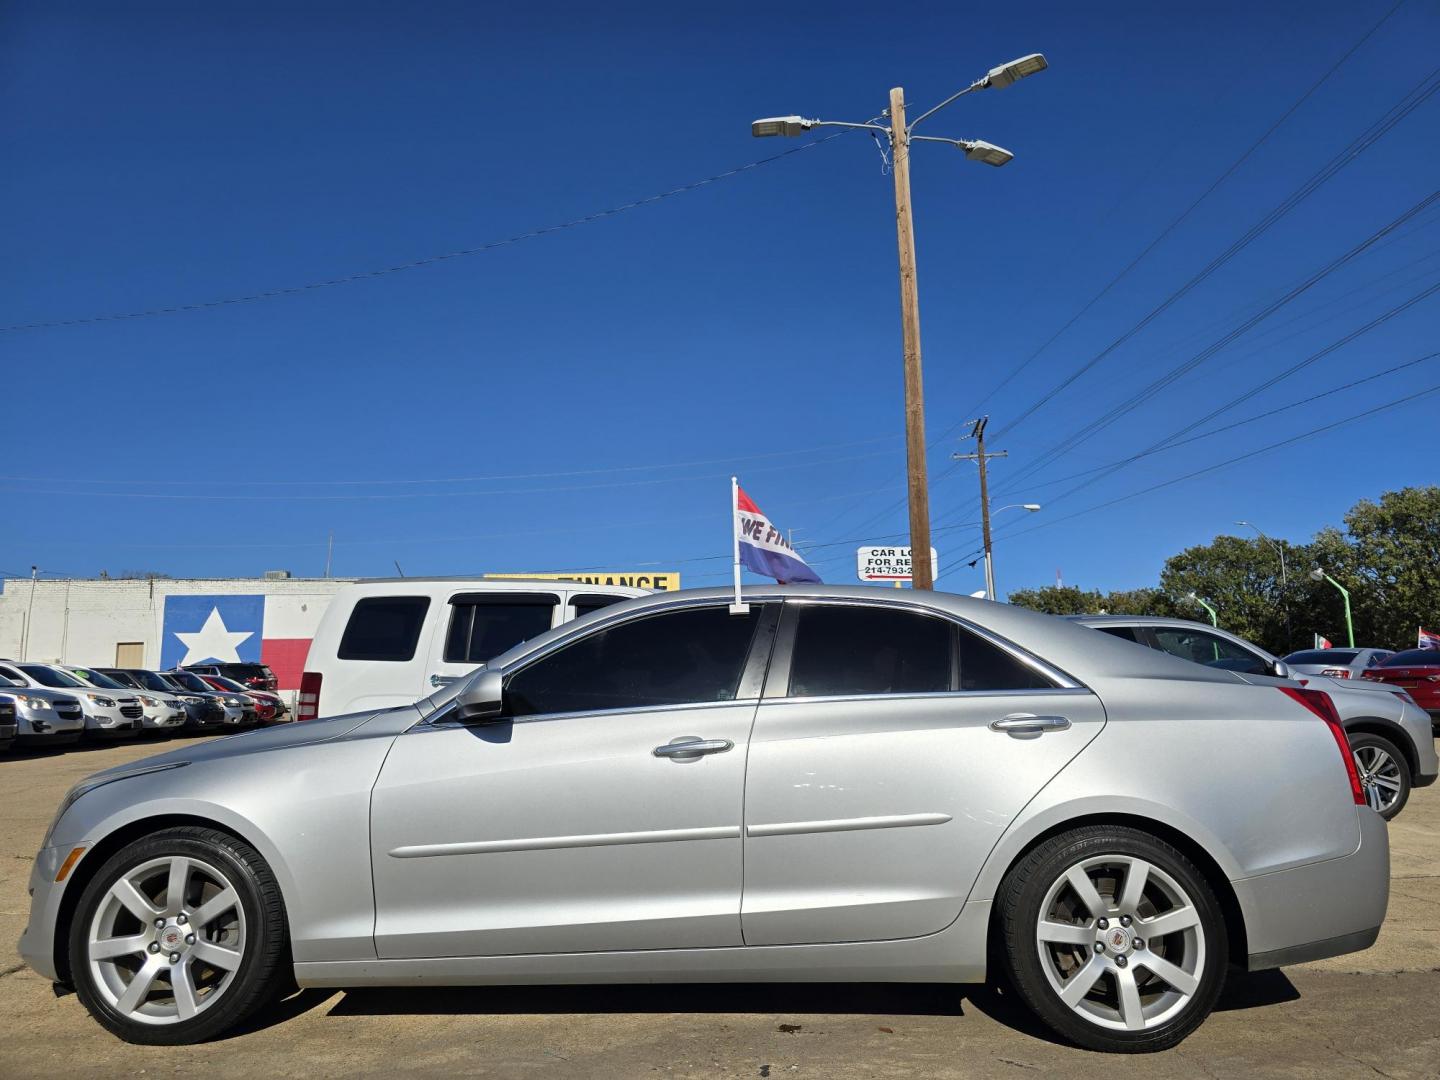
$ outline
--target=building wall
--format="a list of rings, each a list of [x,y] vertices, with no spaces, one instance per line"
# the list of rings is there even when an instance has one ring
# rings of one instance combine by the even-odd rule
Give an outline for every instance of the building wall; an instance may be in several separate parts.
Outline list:
[[[43,579],[33,584],[28,578],[0,579],[0,657],[96,666],[114,665],[119,642],[143,642],[144,667],[159,668],[184,656],[186,647],[176,630],[195,631],[211,610],[219,612],[227,629],[248,635],[238,646],[241,659],[259,659],[272,665],[283,689],[296,689],[306,650],[326,606],[337,589],[353,579],[175,579],[141,580]],[[235,626],[232,611],[258,611],[258,618],[247,615]],[[237,608],[233,598],[257,598],[257,602]]]

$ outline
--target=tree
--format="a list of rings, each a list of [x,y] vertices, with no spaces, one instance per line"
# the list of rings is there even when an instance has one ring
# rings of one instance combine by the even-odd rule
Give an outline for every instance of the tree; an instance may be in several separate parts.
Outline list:
[[[1103,596],[1097,591],[1084,591],[1072,586],[1046,586],[1038,589],[1013,591],[1008,595],[1008,603],[1052,615],[1094,614],[1104,609]]]

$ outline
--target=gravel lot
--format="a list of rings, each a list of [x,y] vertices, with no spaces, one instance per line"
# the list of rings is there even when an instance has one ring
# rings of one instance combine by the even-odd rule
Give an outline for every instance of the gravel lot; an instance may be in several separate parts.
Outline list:
[[[1109,1058],[1056,1045],[1010,1002],[986,988],[876,985],[587,988],[512,988],[358,993],[307,991],[281,1003],[240,1035],[193,1049],[149,1049],[122,1044],[94,1025],[72,995],[56,998],[50,985],[21,964],[13,948],[28,915],[26,885],[32,857],[66,788],[89,772],[156,753],[155,742],[0,758],[0,1077],[108,1076],[305,1077],[373,1075],[856,1077],[1012,1077],[1062,1071],[1069,1077],[1192,1077],[1271,1076],[1440,1077],[1440,785],[1417,792],[1392,829],[1391,909],[1379,942],[1367,952],[1233,981],[1218,1012],[1180,1048],[1154,1058]]]

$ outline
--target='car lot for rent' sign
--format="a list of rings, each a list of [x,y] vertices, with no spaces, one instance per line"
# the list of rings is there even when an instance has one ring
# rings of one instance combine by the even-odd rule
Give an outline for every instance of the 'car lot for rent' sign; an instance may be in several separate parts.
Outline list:
[[[860,547],[857,552],[858,576],[861,581],[910,581],[912,577],[911,546],[894,546],[890,547]],[[931,547],[931,560],[932,574],[938,563],[937,552]]]

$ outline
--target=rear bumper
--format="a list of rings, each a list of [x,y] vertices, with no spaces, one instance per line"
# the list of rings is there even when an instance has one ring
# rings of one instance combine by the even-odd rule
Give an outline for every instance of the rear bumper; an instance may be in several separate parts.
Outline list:
[[[1231,882],[1244,916],[1248,948],[1247,969],[1257,971],[1367,949],[1377,938],[1388,904],[1389,878],[1388,834],[1384,820],[1367,808],[1356,808],[1362,838],[1359,847],[1348,856]]]

